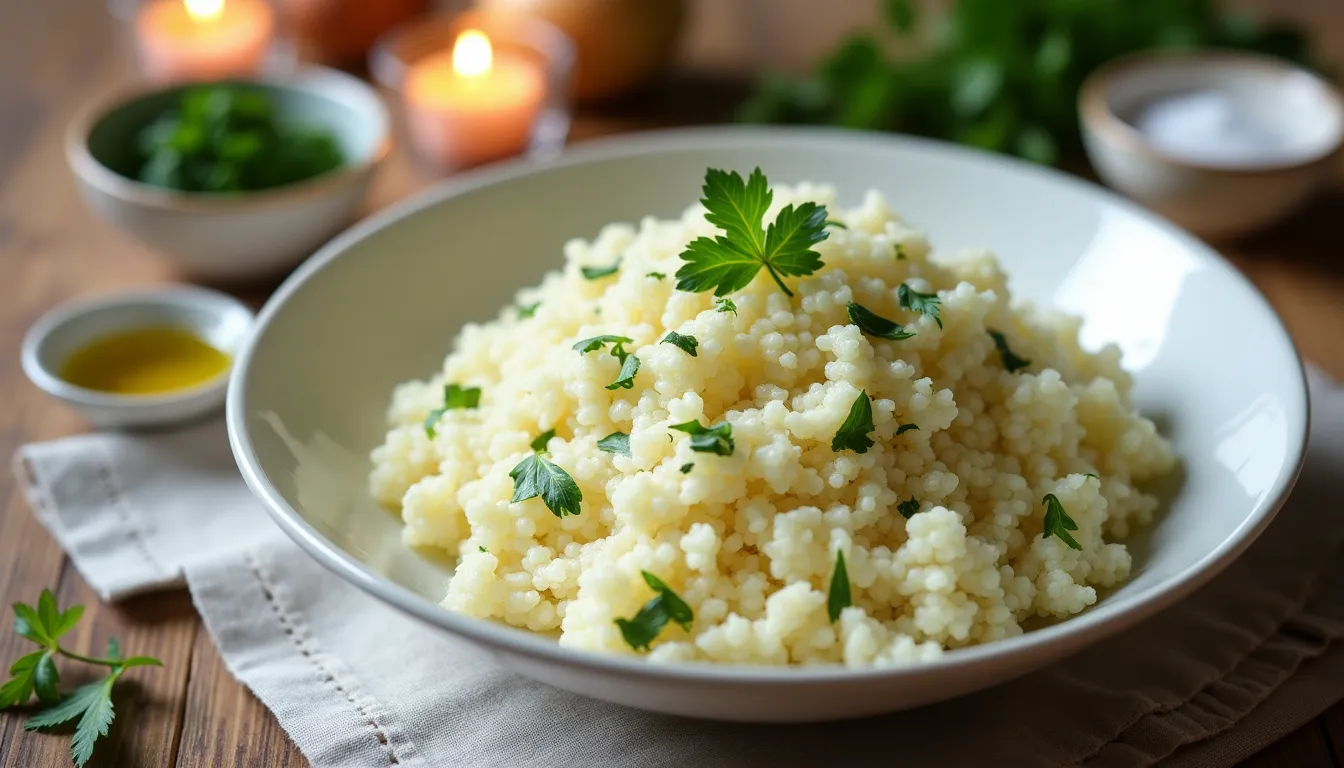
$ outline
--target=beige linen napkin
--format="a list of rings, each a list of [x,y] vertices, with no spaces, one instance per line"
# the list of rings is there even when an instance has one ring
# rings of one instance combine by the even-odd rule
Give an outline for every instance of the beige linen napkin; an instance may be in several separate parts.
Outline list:
[[[1314,373],[1312,438],[1306,468],[1295,494],[1262,538],[1218,579],[1171,611],[1051,668],[991,690],[911,712],[842,723],[782,726],[725,724],[656,715],[578,697],[522,678],[496,666],[488,654],[399,614],[322,569],[279,532],[247,492],[232,463],[221,423],[206,424],[172,436],[94,435],[23,447],[15,461],[36,513],[93,587],[107,600],[185,582],[229,669],[260,697],[316,768],[388,766],[713,766],[829,764],[928,766],[1226,766],[1264,747],[1344,698],[1344,565],[1337,556],[1344,537],[1344,391]]]

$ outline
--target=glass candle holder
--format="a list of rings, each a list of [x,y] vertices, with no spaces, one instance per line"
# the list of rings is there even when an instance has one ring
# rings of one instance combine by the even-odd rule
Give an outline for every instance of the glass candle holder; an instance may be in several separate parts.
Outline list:
[[[372,77],[392,93],[407,141],[422,162],[439,172],[449,172],[521,154],[545,158],[560,152],[569,130],[569,88],[574,59],[573,43],[558,28],[538,19],[508,12],[472,11],[452,16],[433,16],[392,31],[376,44],[369,55]]]
[[[139,71],[145,79],[155,83],[204,82],[246,78],[289,72],[295,64],[294,46],[287,36],[283,15],[272,0],[110,0],[109,7],[114,16],[126,22]]]

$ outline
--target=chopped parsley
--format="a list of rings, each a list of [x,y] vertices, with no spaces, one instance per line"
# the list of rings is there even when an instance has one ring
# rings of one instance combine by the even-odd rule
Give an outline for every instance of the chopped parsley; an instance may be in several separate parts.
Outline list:
[[[582,340],[573,345],[573,349],[581,354],[600,350],[608,344],[614,344],[611,354],[623,360],[628,353],[624,349],[623,345],[633,343],[632,339],[621,336],[605,334],[603,335]]]
[[[904,309],[915,311],[925,315],[934,320],[941,330],[943,326],[940,314],[940,300],[936,293],[921,293],[911,288],[903,282],[898,288],[897,295],[900,306]]]
[[[894,254],[896,260],[906,260],[907,258],[904,249],[903,244],[899,243],[894,243]]]
[[[601,450],[605,452],[631,457],[631,453],[629,445],[630,435],[620,432],[614,432],[597,441],[597,447]]]
[[[899,513],[906,519],[910,519],[913,515],[919,512],[920,506],[920,502],[916,499],[913,498],[899,503],[897,508]]]
[[[667,276],[665,273],[657,271],[651,271],[646,274],[646,277],[649,277],[659,281],[664,280]]]
[[[542,433],[529,444],[533,451],[538,453],[545,452],[550,439],[556,436],[556,430],[553,428]]]
[[[484,553],[488,553],[488,551],[486,547],[477,545],[479,546],[478,547],[479,552]]]
[[[620,258],[615,263],[608,267],[599,267],[583,266],[580,270],[584,278],[588,280],[595,280],[615,274],[619,270],[620,264]]]
[[[638,357],[632,354],[627,354],[621,360],[621,368],[617,378],[614,382],[606,386],[607,390],[626,389],[632,389],[634,386],[634,379],[640,367],[640,361]]]
[[[1072,536],[1069,532],[1078,530],[1078,526],[1065,511],[1061,503],[1054,494],[1046,494],[1041,501],[1046,507],[1042,539],[1048,538],[1052,535],[1056,536],[1072,549],[1081,551],[1082,547]]]
[[[518,314],[519,318],[532,318],[542,302],[538,301],[530,304],[516,304],[515,307]]]
[[[663,339],[661,343],[669,343],[674,345],[681,349],[692,357],[697,357],[698,341],[693,335],[683,335],[671,330]]]
[[[1090,472],[1084,473],[1084,477],[1089,478],[1095,479],[1099,481],[1101,480],[1096,474]]]
[[[518,464],[508,475],[514,480],[514,492],[510,502],[517,503],[540,496],[548,509],[557,517],[562,518],[569,514],[576,515],[580,514],[581,491],[571,476],[563,469],[535,451]]]
[[[917,431],[920,429],[918,425],[913,423],[906,423],[900,425],[894,434],[898,436],[908,431]]]
[[[692,470],[694,466],[694,463],[687,463],[682,465],[679,469],[680,473],[685,474],[689,474]]]
[[[444,405],[429,412],[424,422],[424,426],[427,436],[431,439],[436,438],[436,427],[443,414],[450,410],[461,409],[473,409],[478,407],[481,393],[481,389],[476,387],[462,387],[455,383],[450,383],[444,386]]]
[[[706,172],[701,203],[706,207],[706,220],[725,232],[714,238],[700,237],[690,243],[681,255],[684,264],[676,273],[678,290],[693,292],[711,291],[720,296],[745,288],[763,268],[787,296],[793,296],[782,277],[812,275],[823,265],[819,255],[811,247],[826,239],[827,210],[813,202],[785,206],[766,229],[762,229],[762,219],[773,200],[765,175],[757,167],[745,182],[738,173],[709,168]]]
[[[871,402],[867,392],[862,390],[852,404],[848,414],[831,442],[831,450],[838,451],[849,449],[861,454],[865,452],[875,444],[869,435],[874,429]]]
[[[848,577],[843,551],[837,550],[836,561],[830,583],[827,603],[828,615],[831,623],[837,621],[843,609],[852,605],[851,588]]]
[[[670,588],[657,577],[646,571],[641,571],[644,580],[657,594],[643,606],[632,619],[616,618],[615,622],[626,642],[635,650],[648,650],[652,642],[669,621],[674,621],[686,631],[690,631],[693,620],[693,610]]]
[[[692,451],[728,456],[733,453],[735,446],[731,433],[731,426],[727,421],[708,428],[703,426],[697,421],[691,421],[671,426],[670,429],[680,431],[690,435],[690,447]]]
[[[737,316],[737,308],[732,299],[725,297],[718,297],[715,301],[715,308],[717,312],[730,312]]]
[[[988,329],[987,333],[991,336],[998,351],[1005,369],[1011,374],[1030,365],[1030,360],[1017,356],[1009,347],[1003,333]]]
[[[851,321],[866,335],[891,340],[901,340],[913,337],[914,333],[906,330],[898,324],[876,314],[861,305],[851,301],[847,305],[848,314]]]

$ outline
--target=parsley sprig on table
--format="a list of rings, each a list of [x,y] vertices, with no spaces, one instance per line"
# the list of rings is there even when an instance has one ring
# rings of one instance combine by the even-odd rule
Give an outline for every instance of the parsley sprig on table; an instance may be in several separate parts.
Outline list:
[[[82,766],[89,760],[98,739],[107,734],[115,714],[112,699],[113,688],[128,668],[140,666],[162,666],[160,660],[145,656],[123,657],[117,638],[109,638],[106,658],[94,658],[75,653],[61,646],[60,638],[74,628],[84,613],[84,606],[77,605],[60,612],[51,590],[43,590],[35,607],[20,602],[12,605],[15,613],[14,630],[18,634],[42,647],[16,660],[8,670],[12,676],[0,689],[0,709],[25,705],[33,694],[46,706],[28,718],[25,728],[29,730],[44,729],[77,720],[71,744],[71,757],[75,765]],[[58,690],[59,675],[53,659],[57,655],[90,664],[108,667],[110,671],[105,677],[79,687],[62,698]]]
[[[676,273],[678,290],[693,292],[713,291],[716,296],[723,296],[746,287],[763,268],[787,296],[794,296],[781,277],[811,275],[823,266],[820,256],[810,248],[828,237],[826,208],[811,202],[785,206],[767,228],[762,228],[763,218],[772,201],[772,193],[761,170],[756,168],[745,182],[738,173],[709,168],[706,173],[701,203],[707,208],[706,219],[725,232],[713,238],[700,237],[690,243],[680,257],[686,262]]]
[[[690,630],[693,619],[692,609],[670,588],[656,576],[646,571],[641,571],[643,579],[657,594],[641,608],[632,619],[617,618],[615,622],[627,643],[635,650],[648,650],[652,642],[669,621],[676,621],[686,632]]]

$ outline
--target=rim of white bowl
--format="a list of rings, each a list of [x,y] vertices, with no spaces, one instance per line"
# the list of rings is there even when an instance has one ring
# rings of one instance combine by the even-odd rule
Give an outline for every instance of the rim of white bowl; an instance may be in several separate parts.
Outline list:
[[[1309,429],[1309,406],[1305,368],[1280,318],[1260,291],[1217,252],[1175,224],[1091,182],[1010,157],[914,136],[814,127],[713,126],[661,130],[593,140],[573,146],[552,163],[521,159],[467,171],[384,209],[337,236],[305,262],[277,289],[260,313],[252,336],[236,358],[227,398],[226,419],[231,447],[246,483],[286,534],[323,566],[373,596],[419,620],[484,645],[535,659],[636,677],[710,683],[746,683],[770,685],[825,684],[907,676],[1025,656],[1069,637],[1087,645],[1127,628],[1169,606],[1212,579],[1248,547],[1274,518],[1300,473]],[[1164,231],[1239,282],[1268,315],[1282,344],[1291,350],[1299,383],[1296,403],[1289,403],[1289,424],[1301,424],[1299,440],[1288,448],[1289,460],[1255,510],[1221,545],[1126,608],[1106,600],[1067,620],[1011,638],[948,651],[931,661],[892,667],[778,667],[709,663],[650,664],[646,659],[561,647],[552,639],[521,629],[456,613],[376,574],[330,541],[293,510],[261,470],[248,435],[245,384],[254,349],[275,313],[300,286],[357,242],[415,212],[468,191],[524,176],[543,168],[571,166],[655,152],[759,147],[762,143],[792,143],[802,138],[814,143],[867,145],[896,142],[919,147],[924,151],[974,157],[977,161],[1004,166],[1101,198]]]
[[[240,193],[235,195],[169,190],[149,185],[116,172],[94,158],[88,147],[88,138],[94,127],[113,112],[129,102],[190,86],[185,83],[155,86],[138,85],[112,94],[82,109],[67,127],[63,140],[66,159],[74,173],[91,186],[115,198],[129,200],[146,207],[165,210],[209,212],[260,209],[322,197],[356,177],[370,173],[387,158],[392,146],[390,115],[375,89],[364,81],[335,69],[310,64],[287,75],[266,75],[238,80],[244,84],[257,84],[284,90],[303,92],[326,100],[345,103],[353,109],[367,113],[378,128],[379,137],[371,151],[332,170],[308,179],[268,189]]]
[[[21,344],[21,365],[28,378],[40,389],[52,397],[75,404],[133,412],[144,412],[190,402],[225,390],[237,359],[236,352],[225,370],[208,380],[192,387],[161,394],[126,395],[104,392],[76,385],[63,378],[43,362],[40,350],[48,338],[60,328],[79,318],[95,312],[135,306],[152,307],[177,306],[203,309],[220,318],[233,314],[247,318],[247,325],[240,334],[237,348],[240,352],[247,344],[247,337],[255,326],[256,315],[246,304],[222,292],[197,286],[177,285],[129,291],[120,291],[66,301],[47,311],[29,328]],[[89,340],[97,338],[97,334],[91,334]]]

